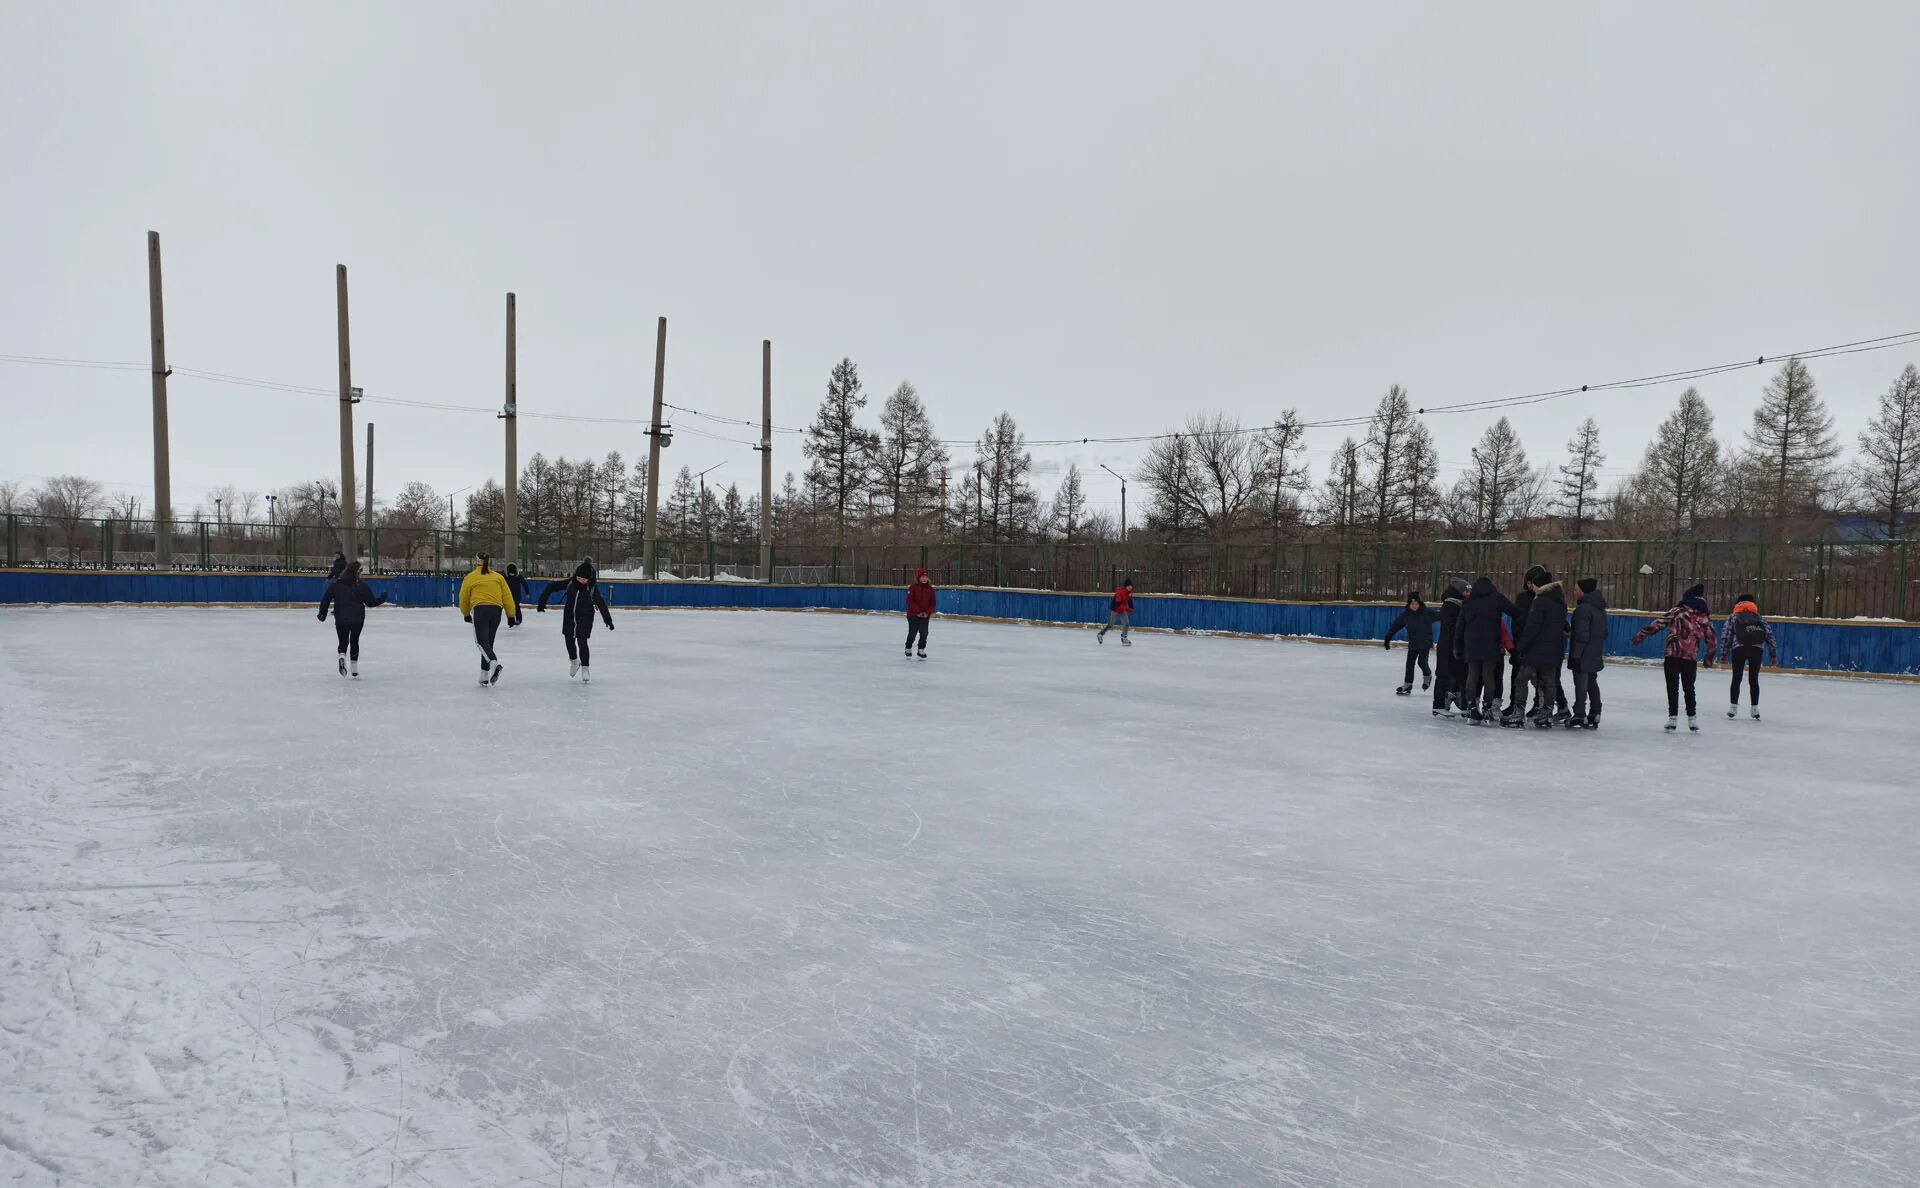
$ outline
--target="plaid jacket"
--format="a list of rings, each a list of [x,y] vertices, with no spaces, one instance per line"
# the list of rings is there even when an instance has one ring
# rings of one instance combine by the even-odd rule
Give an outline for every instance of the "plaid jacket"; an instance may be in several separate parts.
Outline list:
[[[1632,638],[1636,644],[1663,630],[1668,632],[1664,653],[1667,657],[1696,660],[1701,659],[1711,660],[1714,641],[1713,625],[1709,616],[1694,608],[1682,605],[1674,607],[1649,623]]]

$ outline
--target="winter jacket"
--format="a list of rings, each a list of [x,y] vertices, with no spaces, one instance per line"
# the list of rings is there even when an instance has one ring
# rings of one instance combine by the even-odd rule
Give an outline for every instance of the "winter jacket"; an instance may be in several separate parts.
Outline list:
[[[344,573],[348,564],[347,560],[343,554],[337,552],[332,562],[328,575],[329,584],[338,580]]]
[[[1748,622],[1756,623],[1764,633],[1766,651],[1771,662],[1777,664],[1779,659],[1779,650],[1770,624],[1761,616],[1756,604],[1750,601],[1737,602],[1728,618],[1723,622],[1718,652],[1719,662],[1726,663],[1735,647],[1756,645],[1744,644],[1739,638],[1741,625]]]
[[[1438,652],[1441,657],[1450,660],[1454,659],[1456,650],[1455,643],[1458,631],[1458,623],[1466,590],[1464,583],[1449,587],[1444,596],[1438,616],[1439,626]]]
[[[516,572],[511,574],[505,574],[506,581],[520,611],[523,615],[525,605],[529,600],[529,582],[523,574]]]
[[[569,580],[549,582],[538,599],[536,612],[545,612],[548,601],[556,594],[564,592],[562,604],[562,633],[577,637],[589,637],[594,627],[594,613],[596,609],[611,631],[613,627],[609,608],[597,588],[597,576],[590,566],[582,565]]]
[[[1537,668],[1545,668],[1560,664],[1566,655],[1567,606],[1560,582],[1550,581],[1538,587],[1523,621],[1515,653],[1521,665]]]
[[[518,616],[518,604],[504,576],[498,571],[475,568],[463,580],[459,594],[459,608],[463,616],[470,616],[475,606],[497,606],[504,610],[508,619]]]
[[[1410,650],[1417,652],[1427,652],[1433,647],[1433,624],[1441,621],[1441,614],[1426,607],[1424,603],[1416,599],[1410,601],[1409,606],[1390,623],[1383,639],[1389,643],[1395,635],[1404,629],[1407,633]]]
[[[917,581],[908,588],[906,595],[906,612],[909,617],[920,618],[930,617],[935,613],[937,605],[937,595],[935,587],[928,582]]]
[[[343,577],[330,583],[319,605],[319,618],[324,620],[331,605],[336,623],[350,627],[364,624],[367,608],[385,604],[388,596],[384,592],[376,596],[369,586],[355,578]]]
[[[1572,613],[1572,641],[1569,659],[1571,664],[1584,672],[1598,672],[1603,669],[1607,634],[1607,605],[1602,593],[1597,589],[1581,596]]]
[[[1664,652],[1665,657],[1693,660],[1702,659],[1711,660],[1714,639],[1712,622],[1707,612],[1690,600],[1674,607],[1649,623],[1634,636],[1632,642],[1637,644],[1663,630],[1668,631]]]
[[[1109,608],[1116,613],[1131,614],[1134,609],[1131,587],[1121,586],[1115,589]]]
[[[1518,615],[1518,609],[1512,601],[1494,587],[1490,579],[1483,576],[1474,583],[1470,595],[1462,604],[1454,642],[1454,659],[1469,662],[1495,662],[1501,658],[1503,619]]]

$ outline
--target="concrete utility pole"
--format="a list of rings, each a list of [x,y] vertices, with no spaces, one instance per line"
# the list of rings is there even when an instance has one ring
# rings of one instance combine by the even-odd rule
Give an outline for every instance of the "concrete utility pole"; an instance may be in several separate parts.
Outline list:
[[[760,544],[760,566],[763,582],[773,582],[772,561],[772,477],[773,473],[772,442],[771,340],[763,340],[763,436],[758,448],[762,453],[761,473]]]
[[[939,527],[941,540],[946,541],[948,534],[948,468],[943,464],[940,471],[940,516]]]
[[[517,362],[516,297],[511,291],[506,296],[505,402],[501,415],[505,428],[505,493],[503,557],[510,562],[517,560],[516,547],[518,539],[517,516]]]
[[[159,567],[170,567],[172,560],[169,433],[167,395],[167,378],[171,374],[166,362],[160,241],[157,232],[149,231],[148,238],[154,475],[155,564]]]
[[[369,535],[370,548],[373,547],[373,541],[375,520],[374,515],[374,424],[370,421],[367,426],[366,459],[364,484],[365,492],[365,528]]]
[[[1127,500],[1127,483],[1125,477],[1104,464],[1099,464],[1101,469],[1106,471],[1120,481],[1121,489],[1121,528],[1122,562],[1123,566],[1128,565]]]
[[[354,396],[350,362],[348,288],[347,270],[343,264],[336,267],[338,353],[339,369],[340,434],[342,539],[341,547],[349,558],[357,556],[355,537],[355,506],[353,419],[352,411]]]
[[[657,549],[657,519],[661,464],[661,448],[672,440],[663,434],[664,376],[666,347],[667,319],[663,316],[658,319],[655,372],[653,392],[651,426],[649,430],[649,471],[643,552],[645,577],[655,577],[655,556]]]

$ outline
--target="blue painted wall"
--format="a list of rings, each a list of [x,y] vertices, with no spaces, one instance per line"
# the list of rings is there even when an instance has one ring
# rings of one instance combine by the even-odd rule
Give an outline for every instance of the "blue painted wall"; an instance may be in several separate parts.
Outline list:
[[[317,606],[325,582],[314,575],[4,570],[0,572],[0,605],[46,603],[291,603]],[[1380,640],[1399,605],[1290,603],[1141,595],[1136,598],[1135,626],[1164,629],[1363,640]],[[601,587],[611,606],[634,607],[804,609],[903,612],[904,591],[889,587],[837,586],[776,586],[691,582],[607,581]],[[1815,670],[1920,675],[1920,625],[1788,621],[1773,624],[1785,667]],[[940,591],[940,610],[947,614],[1054,623],[1104,621],[1108,596],[955,587]],[[395,605],[418,607],[452,606],[457,594],[458,578],[405,576],[367,579]],[[1614,611],[1610,613],[1608,654],[1658,660],[1664,636],[1633,646],[1631,637],[1651,616],[1640,612]]]

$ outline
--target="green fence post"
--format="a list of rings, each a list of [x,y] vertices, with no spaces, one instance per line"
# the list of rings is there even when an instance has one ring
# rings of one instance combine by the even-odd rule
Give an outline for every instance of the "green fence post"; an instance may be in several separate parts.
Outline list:
[[[1816,617],[1824,615],[1825,611],[1828,569],[1827,548],[1826,543],[1822,542],[1816,545],[1816,592],[1814,608]]]
[[[715,561],[716,557],[714,545],[710,539],[707,543],[707,563],[708,577],[709,581],[715,580],[716,572]]]
[[[1756,558],[1755,595],[1761,606],[1765,607],[1770,605],[1766,589],[1767,573],[1766,565],[1767,551],[1767,545],[1764,541],[1757,544]]]
[[[1904,620],[1907,616],[1908,550],[1909,542],[1903,539],[1899,544],[1897,558],[1895,608],[1895,616]]]
[[[1635,540],[1634,545],[1634,555],[1632,564],[1633,576],[1633,597],[1631,605],[1636,609],[1644,609],[1641,599],[1645,544],[1644,540]]]
[[[829,584],[838,584],[840,547],[836,545],[830,549],[830,565]]]
[[[101,523],[101,538],[100,553],[102,561],[102,568],[111,569],[114,565],[115,544],[114,539],[114,522],[113,518],[108,518]]]
[[[17,567],[19,562],[19,530],[18,516],[10,513],[6,518],[6,533],[5,556],[7,567]]]
[[[210,540],[206,524],[202,521],[197,523],[197,531],[199,559],[200,568],[204,570],[211,568],[210,557]]]
[[[993,559],[993,586],[998,589],[1002,584],[1002,552],[1000,548],[990,545]]]

